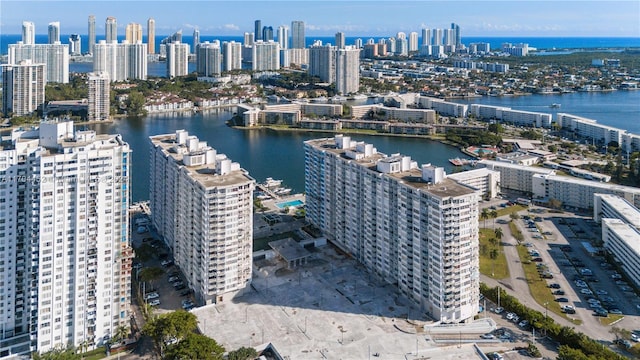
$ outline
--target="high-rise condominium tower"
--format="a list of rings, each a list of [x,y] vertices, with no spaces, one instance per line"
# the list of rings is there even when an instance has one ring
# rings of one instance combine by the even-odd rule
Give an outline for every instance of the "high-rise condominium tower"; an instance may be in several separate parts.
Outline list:
[[[0,278],[13,280],[2,285],[6,295],[0,301],[3,345],[27,342],[26,350],[12,349],[11,354],[26,351],[45,352],[54,348],[83,347],[89,350],[105,345],[120,326],[129,327],[130,321],[132,248],[130,242],[128,212],[130,197],[130,148],[119,135],[98,135],[93,131],[75,131],[72,122],[41,122],[39,129],[28,131],[15,130],[12,136],[13,142],[0,150],[0,170],[8,176],[15,176],[16,181],[7,182],[0,189],[0,198],[5,199],[11,207],[0,206],[3,229],[0,233],[0,241],[6,246],[3,255],[5,265],[0,266]]]
[[[130,23],[126,25],[125,36],[125,40],[130,43],[134,44],[138,42],[142,42],[143,39],[142,34],[142,25],[137,23]]]
[[[88,73],[87,83],[88,85],[88,121],[104,120],[108,120],[110,112],[110,81],[108,73],[104,72],[100,72],[96,73]]]
[[[22,26],[22,40],[23,44],[35,44],[35,25],[33,22],[29,21],[23,21]]]
[[[346,41],[345,34],[342,32],[337,32],[335,35],[335,46],[339,49],[344,49],[346,45]]]
[[[72,55],[81,55],[81,36],[78,34],[71,34],[69,38],[69,54]]]
[[[263,40],[262,35],[262,29],[261,20],[255,20],[254,25],[254,41],[261,40]]]
[[[155,21],[153,18],[149,18],[147,22],[147,33],[148,53],[151,54],[155,54]]]
[[[291,42],[291,49],[301,49],[306,47],[305,41],[305,23],[302,21],[292,21],[291,26],[291,31],[292,35]]]
[[[60,22],[52,22],[48,24],[48,44],[54,44],[60,42]]]
[[[278,43],[271,40],[272,41],[256,41],[253,46],[252,61],[252,69],[255,71],[276,70],[280,69],[280,48]]]
[[[188,58],[190,50],[189,44],[184,44],[178,41],[166,44],[166,55],[167,75],[170,79],[177,76],[183,76],[188,74]]]
[[[242,44],[238,43],[234,41],[228,42],[223,42],[222,46],[223,64],[223,70],[228,71],[242,68]]]
[[[262,36],[262,40],[265,41],[265,42],[274,40],[274,36],[273,27],[271,26],[265,26],[263,27]]]
[[[335,82],[335,76],[336,54],[337,47],[329,45],[314,45],[309,48],[309,74],[313,76],[317,76],[324,82],[331,83]]]
[[[12,114],[18,116],[30,115],[43,105],[45,100],[45,63],[34,64],[31,60],[23,60],[17,63],[9,65],[1,65],[2,71],[2,81],[3,89],[2,93],[3,105],[3,112],[5,116]]]
[[[89,15],[88,20],[88,49],[89,53],[93,54],[94,48],[94,46],[96,42],[95,21],[95,16],[93,15]]]
[[[52,44],[10,44],[8,48],[8,64],[16,64],[23,60],[31,60],[32,64],[42,63],[46,64],[45,71],[45,80],[48,82],[69,83],[69,45],[60,43]]]
[[[205,76],[219,76],[221,73],[221,51],[219,42],[209,43],[208,41],[198,45],[196,51],[197,71],[198,75]]]
[[[97,73],[102,72],[107,72],[110,81],[122,81],[130,79],[138,79],[145,80],[147,77],[147,44],[139,42],[132,44],[127,42],[119,43],[114,42],[108,43],[104,40],[100,40],[98,44],[95,45],[95,49],[93,65],[93,71]]]
[[[427,165],[420,167],[409,156],[380,154],[371,144],[352,141],[349,137],[338,135],[333,138],[311,140],[304,142],[305,160],[305,183],[307,220],[321,230],[328,239],[387,283],[397,285],[400,291],[418,304],[436,320],[445,323],[455,323],[472,319],[477,314],[479,305],[479,263],[478,212],[479,191],[447,178],[443,169]]]
[[[348,46],[343,49],[338,49],[336,56],[336,66],[335,70],[336,76],[336,92],[342,94],[356,93],[359,89],[359,83],[360,49],[353,46]]]
[[[200,43],[200,32],[198,29],[194,29],[193,34],[193,41],[192,45],[193,53],[196,53],[197,48]]]
[[[190,288],[194,290],[196,298],[206,304],[224,301],[246,288],[250,284],[252,273],[253,195],[255,181],[238,163],[234,163],[223,154],[219,154],[205,142],[179,129],[175,134],[158,135],[150,138],[152,146],[150,160],[150,205],[152,212],[152,220],[158,232],[171,249],[176,263],[184,273]]]
[[[277,40],[280,46],[281,50],[290,48],[289,47],[289,29],[285,26],[283,25],[278,27],[278,35]]]
[[[107,43],[114,42],[118,41],[117,40],[117,21],[115,17],[107,17],[105,23],[105,39]]]

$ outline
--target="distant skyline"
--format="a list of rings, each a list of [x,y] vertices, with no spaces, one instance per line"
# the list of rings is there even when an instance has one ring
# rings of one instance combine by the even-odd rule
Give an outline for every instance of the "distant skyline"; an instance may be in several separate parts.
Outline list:
[[[253,32],[254,20],[260,19],[266,26],[290,25],[293,20],[305,21],[306,36],[330,36],[341,30],[348,36],[392,36],[401,31],[407,33],[425,28],[448,28],[452,22],[459,25],[463,37],[477,36],[550,37],[638,37],[640,46],[640,1],[562,1],[455,1],[329,1],[307,0],[285,1],[176,1],[150,0],[128,1],[122,0],[108,1],[63,1],[45,0],[37,1],[1,0],[0,5],[0,34],[20,34],[22,21],[34,21],[37,34],[46,34],[48,22],[60,21],[61,34],[87,34],[87,18],[92,13],[96,18],[96,33],[103,36],[106,16],[116,16],[119,34],[123,34],[127,24],[133,22],[142,24],[145,32],[147,19],[153,17],[156,23],[156,34],[167,35],[181,29],[187,36],[197,27],[203,36],[216,36],[241,35],[245,32]]]

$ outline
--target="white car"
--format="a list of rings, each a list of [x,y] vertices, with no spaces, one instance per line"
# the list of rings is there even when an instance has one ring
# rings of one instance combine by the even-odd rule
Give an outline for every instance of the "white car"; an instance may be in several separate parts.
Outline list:
[[[159,298],[159,294],[157,292],[153,292],[145,295],[145,300],[157,299]]]
[[[527,326],[530,323],[526,320],[522,320],[524,321],[521,321],[518,325],[523,328]]]
[[[155,306],[160,305],[160,300],[158,299],[154,299],[148,302],[150,303],[147,303],[151,306]]]
[[[494,312],[497,314],[499,314],[503,312],[504,310],[504,308],[502,307],[498,307],[494,309]]]
[[[593,293],[592,291],[586,288],[584,288],[580,290],[581,294],[588,295],[592,295]]]
[[[506,319],[508,320],[512,320],[516,315],[513,313],[510,312],[506,314]]]

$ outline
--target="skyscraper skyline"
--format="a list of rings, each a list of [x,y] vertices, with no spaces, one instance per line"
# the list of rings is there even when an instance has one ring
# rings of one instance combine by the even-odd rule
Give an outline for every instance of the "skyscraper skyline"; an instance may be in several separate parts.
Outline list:
[[[281,50],[290,48],[289,47],[289,30],[286,26],[282,25],[278,27],[278,33],[277,40],[280,46]]]

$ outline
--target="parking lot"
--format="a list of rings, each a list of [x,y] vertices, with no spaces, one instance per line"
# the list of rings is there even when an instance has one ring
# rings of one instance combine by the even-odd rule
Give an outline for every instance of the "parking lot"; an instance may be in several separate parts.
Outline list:
[[[621,321],[616,322],[615,326],[631,330],[640,328],[639,310],[637,306],[638,298],[631,290],[631,286],[618,277],[603,257],[597,253],[592,253],[593,244],[601,238],[600,227],[592,221],[588,215],[578,215],[562,212],[551,212],[543,208],[533,206],[527,211],[521,211],[515,223],[524,236],[523,243],[527,245],[532,260],[536,263],[541,274],[549,274],[549,278],[544,280],[555,288],[548,288],[551,293],[559,291],[553,298],[562,306],[571,306],[576,310],[574,315],[570,307],[568,317],[581,320],[582,324],[577,326],[554,314],[547,312],[560,324],[573,327],[595,339],[614,341],[614,336],[609,331],[611,327],[600,323],[599,318],[624,315]],[[509,235],[502,240],[511,276],[498,282],[488,278],[482,279],[493,286],[497,284],[518,297],[528,306],[544,313],[547,310],[543,304],[538,304],[530,298],[522,295],[529,292],[518,254],[515,250],[516,241]],[[511,233],[507,225],[510,219],[508,215],[495,221],[502,227],[505,234]]]

